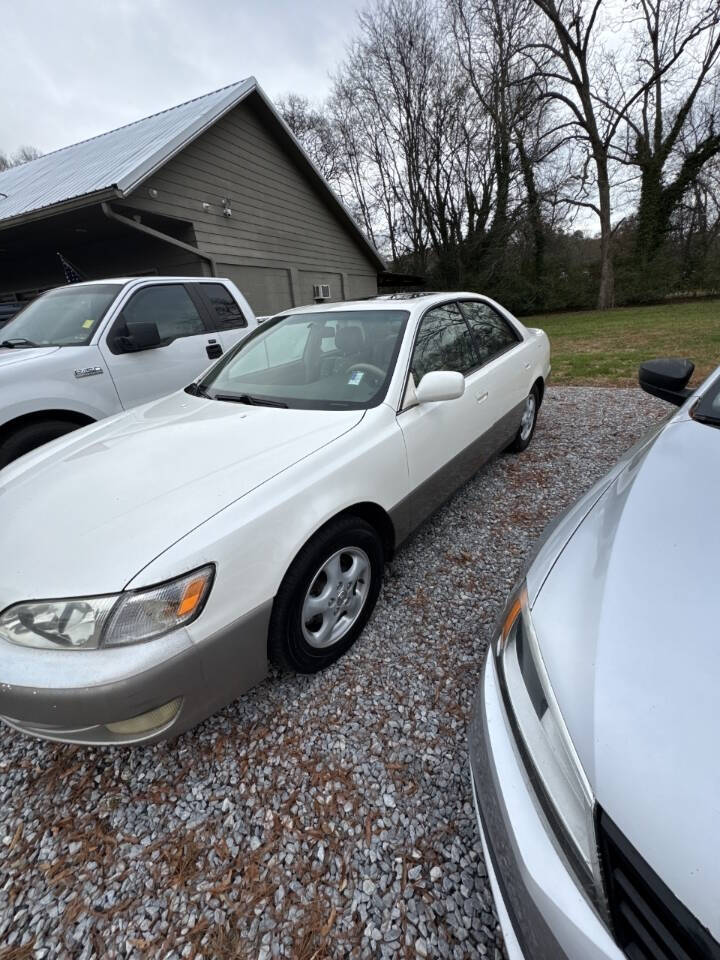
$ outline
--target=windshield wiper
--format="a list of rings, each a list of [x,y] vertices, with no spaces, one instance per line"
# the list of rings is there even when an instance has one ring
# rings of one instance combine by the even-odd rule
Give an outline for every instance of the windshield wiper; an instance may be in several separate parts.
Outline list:
[[[1,341],[0,343],[0,347],[13,348],[17,346],[38,347],[38,345],[32,341],[25,338],[13,338]]]
[[[281,401],[271,400],[247,394],[236,394],[232,395],[222,394],[214,394],[212,399],[221,401],[243,403],[249,405],[253,405],[284,408],[288,408],[287,404]]]

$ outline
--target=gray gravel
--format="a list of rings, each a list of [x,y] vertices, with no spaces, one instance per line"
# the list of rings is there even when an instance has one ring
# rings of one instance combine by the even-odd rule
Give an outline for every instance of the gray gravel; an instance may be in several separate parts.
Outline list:
[[[290,957],[303,960],[337,957],[501,957],[501,943],[472,810],[466,763],[466,727],[490,628],[533,540],[548,521],[589,486],[668,408],[635,390],[592,388],[549,389],[535,439],[526,454],[497,458],[436,515],[397,557],[373,619],[354,650],[326,673],[312,678],[278,674],[176,742],[143,749],[91,749],[42,744],[4,729],[0,734],[0,958],[113,957]]]

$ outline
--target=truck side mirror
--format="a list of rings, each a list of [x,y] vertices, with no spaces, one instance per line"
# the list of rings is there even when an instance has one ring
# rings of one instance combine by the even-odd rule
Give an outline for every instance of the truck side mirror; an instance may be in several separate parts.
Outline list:
[[[120,345],[125,352],[133,352],[156,348],[161,346],[162,342],[156,322],[148,321],[141,322],[126,323],[127,335],[119,338]]]
[[[686,387],[695,368],[693,363],[688,359],[667,357],[648,361],[640,366],[638,375],[641,388],[647,393],[678,406],[682,406],[694,391]]]

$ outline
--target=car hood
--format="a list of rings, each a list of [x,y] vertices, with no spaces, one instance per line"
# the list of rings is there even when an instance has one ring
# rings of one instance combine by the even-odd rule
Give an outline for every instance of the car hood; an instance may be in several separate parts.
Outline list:
[[[720,528],[717,481],[720,476],[720,430],[688,420],[673,421],[627,465],[588,514],[563,551],[534,603],[533,617],[548,674],[570,734],[599,803],[645,859],[689,910],[720,940],[720,765],[717,761],[720,667],[717,604]]]
[[[49,347],[27,348],[0,348],[0,370],[11,365],[26,361],[36,360],[54,353],[61,348],[54,346]],[[0,340],[3,340],[2,331],[0,328]]]
[[[0,609],[23,599],[80,596],[121,590],[144,566],[201,523],[247,493],[346,432],[362,419],[363,411],[335,412],[257,407],[193,397],[180,392],[69,435],[43,447],[0,472]]]

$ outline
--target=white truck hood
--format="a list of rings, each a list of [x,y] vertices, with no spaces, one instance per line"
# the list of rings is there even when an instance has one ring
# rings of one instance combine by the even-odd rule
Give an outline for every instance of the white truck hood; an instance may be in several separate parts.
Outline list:
[[[0,348],[0,370],[11,365],[26,361],[37,360],[50,355],[54,353],[61,348],[57,346],[48,346],[50,347],[26,348]],[[2,341],[2,331],[0,328],[0,341]]]
[[[346,432],[362,420],[363,411],[321,411],[258,407],[193,397],[182,391],[62,438],[0,470],[0,611],[16,601],[89,595],[120,591],[139,570],[183,536],[234,501]]]

